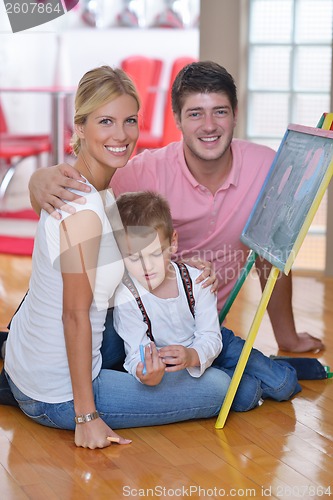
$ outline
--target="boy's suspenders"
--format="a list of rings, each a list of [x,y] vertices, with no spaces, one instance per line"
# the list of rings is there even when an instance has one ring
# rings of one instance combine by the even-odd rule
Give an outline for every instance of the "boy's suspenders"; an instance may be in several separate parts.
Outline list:
[[[149,317],[143,304],[140,296],[132,280],[126,271],[123,277],[123,284],[127,287],[134,297],[142,314],[143,320],[147,324],[147,329],[146,333],[150,340],[154,341],[151,324]],[[192,316],[195,317],[195,301],[193,291],[192,281],[187,268],[185,264],[181,262],[175,262],[179,270],[188,303]]]
[[[126,271],[125,272],[122,280],[125,286],[127,287],[134,297],[141,312],[143,317],[143,321],[147,324],[147,329],[146,333],[150,340],[154,342],[154,338],[152,332],[151,324],[150,320],[137,289],[132,280]]]
[[[185,264],[182,262],[175,262],[180,272],[181,277],[189,307],[193,318],[195,317],[195,301],[193,292],[193,288],[192,281],[187,268]]]

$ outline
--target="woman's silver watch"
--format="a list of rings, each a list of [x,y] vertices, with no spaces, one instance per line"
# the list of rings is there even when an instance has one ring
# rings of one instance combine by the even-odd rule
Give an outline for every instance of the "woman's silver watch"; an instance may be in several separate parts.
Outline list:
[[[84,415],[84,414],[79,415],[75,416],[75,422],[76,424],[80,424],[88,422],[96,419],[99,418],[99,412],[96,410],[95,412],[89,413]]]

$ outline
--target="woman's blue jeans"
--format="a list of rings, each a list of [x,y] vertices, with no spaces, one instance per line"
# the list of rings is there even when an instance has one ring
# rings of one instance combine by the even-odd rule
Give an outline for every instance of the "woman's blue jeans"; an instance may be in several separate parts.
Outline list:
[[[208,418],[217,416],[219,412],[227,391],[230,381],[229,375],[215,368],[208,368],[200,378],[192,378],[186,370],[165,374],[160,384],[156,386],[146,386],[137,381],[133,376],[125,372],[109,369],[120,364],[124,361],[124,351],[123,342],[113,329],[112,314],[108,314],[102,348],[103,365],[100,374],[93,382],[93,388],[96,406],[103,420],[112,428],[117,429],[121,428],[159,425],[194,419]],[[21,409],[25,414],[37,422],[46,426],[70,430],[75,428],[74,417],[75,415],[73,401],[53,404],[36,401],[23,394],[7,376],[11,390]]]
[[[107,317],[102,347],[103,364],[100,374],[93,382],[93,388],[96,406],[105,422],[114,429],[167,424],[186,420],[215,417],[219,412],[244,343],[242,339],[236,336],[228,329],[222,328],[223,349],[210,368],[199,378],[192,378],[186,370],[165,374],[161,383],[153,387],[143,385],[131,375],[123,371],[118,371],[113,369],[122,365],[125,356],[123,342],[113,329],[112,314],[111,310]],[[278,400],[288,399],[301,390],[294,369],[285,363],[272,360],[253,348],[231,409],[238,411],[246,411],[256,406],[261,398],[271,397]],[[74,417],[75,415],[73,401],[58,403],[46,403],[34,400],[22,393],[7,376],[11,390],[21,409],[25,414],[37,422],[46,426],[70,430],[75,428]]]
[[[199,378],[192,378],[186,370],[165,374],[161,383],[152,387],[143,385],[128,373],[112,370],[102,369],[98,377],[93,381],[93,385],[96,407],[100,413],[102,419],[113,429],[159,425],[194,419],[208,418],[218,415],[231,379],[226,373],[214,368],[210,368]],[[13,394],[23,412],[38,423],[46,426],[70,430],[75,428],[74,417],[75,415],[73,401],[53,404],[36,401],[23,394],[8,377],[8,381]]]

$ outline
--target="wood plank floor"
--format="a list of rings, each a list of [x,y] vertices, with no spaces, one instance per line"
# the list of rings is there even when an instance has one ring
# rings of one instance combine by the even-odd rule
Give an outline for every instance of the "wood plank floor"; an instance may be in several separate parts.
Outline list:
[[[321,381],[301,381],[303,391],[290,402],[278,403],[267,401],[260,407],[244,414],[230,413],[224,428],[218,431],[214,427],[215,419],[203,420],[164,426],[123,430],[121,435],[133,439],[132,445],[120,447],[116,445],[104,450],[85,450],[74,447],[72,433],[45,428],[31,422],[16,408],[0,406],[0,499],[44,499],[53,500],[147,498],[220,498],[224,496],[239,498],[299,498],[312,499],[333,497],[333,379]],[[294,310],[299,331],[306,330],[322,338],[327,346],[327,350],[317,356],[322,362],[333,367],[333,280],[312,276],[295,275],[294,280]],[[5,325],[26,290],[30,271],[30,259],[0,256],[0,325]],[[256,277],[253,273],[248,279],[229,316],[228,325],[242,336],[246,336],[260,297],[260,291]],[[268,320],[265,316],[254,346],[269,354],[277,354],[277,348]]]

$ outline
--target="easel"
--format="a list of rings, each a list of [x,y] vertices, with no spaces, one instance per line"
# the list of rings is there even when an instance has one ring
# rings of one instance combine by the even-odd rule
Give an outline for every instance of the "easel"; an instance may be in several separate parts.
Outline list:
[[[292,246],[286,258],[281,260],[275,256],[270,254],[264,246],[253,244],[250,240],[245,237],[247,229],[251,226],[251,222],[256,216],[260,218],[260,214],[256,215],[256,211],[260,206],[260,202],[265,193],[265,189],[273,175],[276,164],[274,161],[267,179],[260,193],[256,204],[245,227],[241,238],[243,242],[249,246],[250,250],[249,256],[237,281],[233,288],[225,305],[219,315],[220,323],[222,323],[252,267],[256,259],[259,255],[265,258],[273,264],[254,318],[251,326],[229,387],[223,404],[216,422],[215,427],[219,429],[224,427],[228,415],[239,384],[244,371],[263,317],[280,271],[282,271],[287,275],[291,268],[297,254],[305,237],[324,194],[333,174],[333,161],[330,161],[325,172],[318,188],[315,193],[310,193],[313,197],[312,202],[310,207],[305,215],[305,219],[297,234]],[[324,113],[316,128],[328,131],[333,129],[333,113]],[[287,136],[286,134],[275,157],[278,158]],[[328,133],[333,141],[333,133]]]

